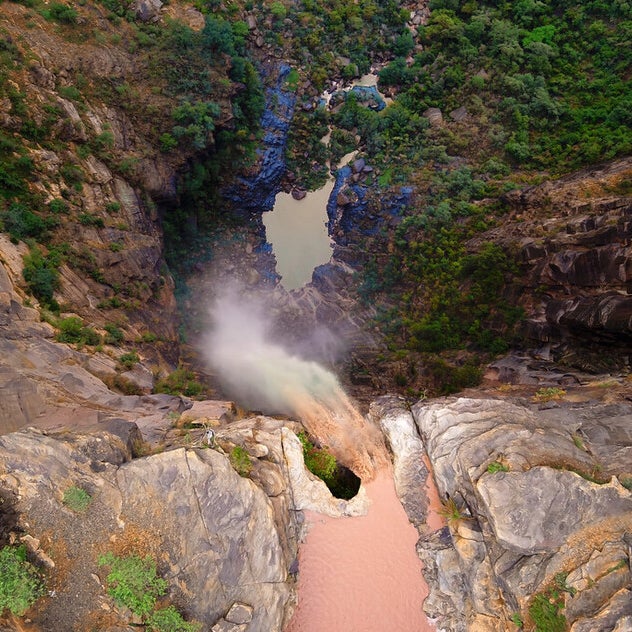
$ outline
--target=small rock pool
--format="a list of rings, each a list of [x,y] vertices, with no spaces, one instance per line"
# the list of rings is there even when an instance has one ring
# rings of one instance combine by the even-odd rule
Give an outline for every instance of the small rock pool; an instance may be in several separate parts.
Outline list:
[[[288,291],[299,288],[311,281],[313,269],[328,262],[332,253],[332,245],[327,228],[327,203],[335,182],[331,178],[325,186],[306,195],[302,200],[295,200],[291,194],[282,192],[277,194],[273,210],[263,214],[262,218],[266,231],[266,239],[272,245],[277,264],[276,268],[281,277],[281,285]]]

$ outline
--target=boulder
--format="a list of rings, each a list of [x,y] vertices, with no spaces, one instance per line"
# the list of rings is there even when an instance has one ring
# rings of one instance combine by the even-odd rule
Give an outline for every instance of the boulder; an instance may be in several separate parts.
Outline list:
[[[478,480],[477,491],[482,501],[480,510],[488,519],[496,540],[505,548],[522,555],[529,555],[556,551],[573,535],[585,529],[595,528],[604,520],[621,520],[622,524],[628,521],[632,528],[632,495],[616,482],[605,485],[595,484],[572,472],[544,467],[534,467],[525,472],[508,472],[486,473]]]
[[[443,123],[443,116],[441,110],[438,108],[432,107],[427,109],[423,112],[423,116],[429,120],[431,127],[440,127]]]
[[[169,597],[179,604],[187,619],[196,619],[209,627],[217,623],[223,629],[280,631],[289,594],[288,569],[297,551],[288,547],[290,525],[287,507],[279,514],[263,491],[250,480],[237,475],[226,456],[210,449],[192,451],[181,448],[134,460],[125,440],[110,432],[45,434],[32,429],[0,437],[0,495],[12,499],[12,509],[34,555],[50,567],[49,573],[64,573],[55,597],[44,598],[32,618],[36,625],[46,621],[42,629],[89,629],[88,618],[101,602],[123,626],[127,623],[125,614],[114,616],[103,588],[103,570],[96,561],[100,553],[110,550],[150,555],[157,561],[159,573],[169,580]],[[79,520],[75,510],[66,505],[65,492],[72,487],[82,487],[92,499]],[[123,421],[111,420],[110,429],[124,436]],[[75,606],[76,595],[82,600]]]
[[[160,10],[163,4],[161,0],[136,0],[132,7],[138,19],[143,22],[154,22],[160,19]]]
[[[236,602],[231,607],[227,614],[225,616],[226,621],[239,625],[249,623],[253,617],[253,607],[247,604]]]

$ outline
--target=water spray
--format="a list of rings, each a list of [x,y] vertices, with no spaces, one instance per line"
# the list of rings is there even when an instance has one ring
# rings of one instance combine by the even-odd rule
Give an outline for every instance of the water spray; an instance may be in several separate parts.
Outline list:
[[[387,464],[388,458],[381,433],[364,419],[345,392],[335,375],[316,362],[299,357],[286,349],[281,342],[272,339],[272,328],[265,305],[245,296],[239,289],[233,288],[216,299],[212,309],[212,329],[205,342],[205,355],[228,393],[245,406],[271,414],[285,414],[297,417],[313,437],[329,448],[339,462],[350,469],[363,480],[370,480],[376,471]]]

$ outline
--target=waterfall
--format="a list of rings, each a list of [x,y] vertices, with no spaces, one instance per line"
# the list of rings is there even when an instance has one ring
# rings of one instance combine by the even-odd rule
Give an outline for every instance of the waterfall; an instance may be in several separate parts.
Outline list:
[[[230,396],[252,409],[294,416],[302,422],[310,434],[331,451],[339,462],[350,469],[364,481],[372,479],[375,473],[389,462],[382,434],[359,413],[333,373],[316,362],[301,357],[272,338],[271,331],[272,327],[264,304],[244,295],[240,288],[231,288],[216,299],[212,309],[212,329],[205,341],[204,350],[207,359]]]

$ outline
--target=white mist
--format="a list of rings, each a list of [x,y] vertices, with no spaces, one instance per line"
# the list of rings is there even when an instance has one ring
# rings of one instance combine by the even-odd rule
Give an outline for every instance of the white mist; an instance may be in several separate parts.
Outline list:
[[[317,363],[300,357],[290,352],[282,344],[271,340],[271,324],[266,315],[266,306],[245,296],[239,289],[232,288],[217,299],[212,308],[212,329],[205,343],[205,356],[229,395],[245,406],[268,413],[281,413],[294,416],[303,422],[310,434],[329,447],[339,461],[365,480],[372,478],[375,468],[388,462],[381,434],[359,414],[333,374]]]

